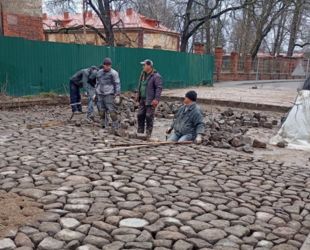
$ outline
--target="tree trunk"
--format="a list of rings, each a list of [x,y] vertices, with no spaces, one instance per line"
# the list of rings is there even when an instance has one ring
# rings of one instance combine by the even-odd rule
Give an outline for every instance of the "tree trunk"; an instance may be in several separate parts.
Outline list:
[[[210,54],[211,52],[212,45],[211,42],[211,20],[209,17],[206,21],[205,27],[206,39],[206,53]]]
[[[283,40],[284,28],[286,16],[287,16],[285,11],[281,16],[278,27],[277,28],[276,36],[274,44],[272,51],[272,55],[274,56],[279,55],[281,48],[281,47]]]
[[[105,32],[107,41],[107,45],[114,46],[114,36],[113,27],[111,21],[111,11],[110,0],[104,0],[104,9],[102,13],[106,24]],[[102,0],[99,0],[99,9],[101,4],[102,6]]]
[[[206,3],[205,8],[205,17],[206,15],[205,22],[205,29],[206,41],[205,45],[206,51],[206,53],[210,54],[211,52],[211,46],[212,48],[211,41],[211,23],[210,14],[210,10]]]
[[[244,20],[245,25],[244,23],[243,33],[240,39],[241,40],[240,44],[239,53],[243,55],[247,55],[249,52],[249,39],[248,34],[249,36],[249,32],[251,29],[251,19],[250,10],[248,7],[244,12],[244,16],[243,14]]]
[[[220,18],[218,18],[216,24],[216,29],[215,40],[213,44],[214,47],[218,47],[218,46],[222,47],[223,45],[223,36],[222,32],[223,26],[221,22]]]
[[[187,48],[187,46],[189,38],[184,34],[181,35],[181,40],[180,51],[182,52],[186,52]]]
[[[295,4],[295,12],[294,10],[293,18],[290,30],[290,34],[289,43],[288,47],[287,56],[292,56],[294,51],[296,41],[297,37],[297,33],[300,25],[301,14],[302,10],[302,0],[297,0]]]
[[[184,17],[184,24],[183,29],[181,33],[181,40],[180,51],[182,52],[186,52],[187,47],[189,38],[189,30],[191,14],[192,7],[194,0],[189,0],[187,3],[185,16]]]

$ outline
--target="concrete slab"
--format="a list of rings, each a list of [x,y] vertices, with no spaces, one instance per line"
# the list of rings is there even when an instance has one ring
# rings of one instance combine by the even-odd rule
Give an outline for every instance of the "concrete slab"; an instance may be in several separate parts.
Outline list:
[[[185,93],[190,90],[195,90],[198,94],[198,98],[202,99],[226,102],[239,103],[248,103],[256,105],[270,105],[272,106],[290,108],[293,104],[297,93],[296,89],[287,88],[277,89],[270,87],[263,87],[256,89],[252,89],[251,85],[242,84],[240,85],[234,85],[230,87],[221,86],[220,84],[217,84],[213,87],[192,87],[192,88],[168,90],[163,91],[163,96],[168,97],[184,97]]]

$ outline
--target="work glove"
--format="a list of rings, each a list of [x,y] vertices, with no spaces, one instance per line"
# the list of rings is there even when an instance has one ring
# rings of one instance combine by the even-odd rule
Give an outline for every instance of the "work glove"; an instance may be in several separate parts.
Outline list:
[[[118,95],[116,95],[114,99],[114,101],[116,105],[120,105],[121,101],[121,97]]]
[[[99,100],[98,99],[96,95],[93,95],[92,99],[95,103]]]
[[[158,100],[154,99],[151,104],[152,105],[154,109],[158,106],[159,102]]]
[[[166,133],[167,135],[171,134],[171,133],[173,129],[173,128],[170,127],[170,128],[166,130]]]
[[[203,135],[199,134],[196,136],[195,143],[197,144],[201,144],[202,142],[202,136]]]

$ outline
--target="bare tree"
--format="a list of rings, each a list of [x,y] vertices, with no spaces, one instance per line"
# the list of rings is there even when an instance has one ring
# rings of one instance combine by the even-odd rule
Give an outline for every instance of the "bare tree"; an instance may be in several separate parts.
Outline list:
[[[50,13],[55,14],[60,14],[67,11],[70,12],[76,12],[76,11],[78,8],[78,2],[75,0],[46,0],[44,1],[43,2],[43,8]]]
[[[176,27],[176,18],[173,11],[173,7],[169,1],[165,0],[158,0],[154,1],[144,0],[131,0],[131,6],[133,6],[139,13],[148,17],[151,18],[155,19],[161,22],[162,24],[171,29],[175,29]]]
[[[304,7],[305,1],[303,0],[296,0],[294,1],[293,2],[294,8],[292,21],[290,29],[290,35],[288,47],[287,56],[292,56],[293,54],[296,42],[301,19],[303,10],[303,5]]]
[[[112,23],[111,16],[111,11],[113,8],[122,8],[120,7],[127,2],[123,0],[79,0],[82,5],[83,3],[92,10],[94,11],[99,18],[103,26],[103,32],[95,27],[89,26],[91,25],[86,25],[86,27],[94,31],[104,40],[107,45],[114,46],[115,44],[115,40],[114,35],[113,28],[120,25],[121,21],[114,23]],[[59,7],[66,7],[76,6],[78,2],[77,0],[49,0],[49,5]],[[66,28],[66,30],[71,29],[80,29],[84,26],[74,27]]]
[[[256,31],[254,35],[255,39],[249,51],[251,55],[252,59],[254,59],[258,52],[263,41],[269,33],[274,25],[276,21],[281,15],[289,6],[289,1],[277,0],[260,0],[256,1],[255,5],[251,6],[251,10],[253,19],[254,26]]]
[[[288,34],[286,24],[287,26],[287,20],[288,14],[287,12],[283,12],[280,17],[278,23],[275,24],[273,28],[274,38],[274,42],[272,45],[271,55],[274,56],[279,55],[281,51],[281,48],[283,44],[287,32]]]
[[[179,6],[176,10],[176,16],[180,19],[181,23],[181,43],[180,47],[181,51],[186,51],[189,40],[199,29],[203,25],[213,19],[217,19],[226,13],[239,10],[243,8],[252,2],[252,0],[228,1],[229,2],[224,9],[218,8],[225,2],[221,0],[205,1],[200,1],[194,0],[182,1],[174,0],[175,5]],[[199,11],[198,16],[196,11],[197,7],[205,11]],[[207,36],[210,37],[209,27],[207,25]],[[238,2],[238,4],[235,3]],[[212,5],[209,4],[212,3]]]

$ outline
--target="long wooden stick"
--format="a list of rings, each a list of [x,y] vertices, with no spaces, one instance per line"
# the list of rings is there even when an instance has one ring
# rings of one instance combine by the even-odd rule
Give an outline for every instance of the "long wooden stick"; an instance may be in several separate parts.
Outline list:
[[[60,121],[54,120],[56,121],[50,121],[43,123],[31,124],[27,124],[26,127],[27,129],[40,128],[45,128],[57,126],[62,126],[66,124],[66,122],[64,121]]]
[[[116,144],[112,144],[109,146],[114,147],[120,147],[137,146],[141,146],[145,145],[150,146],[169,145],[182,144],[190,144],[194,143],[192,141],[176,142],[164,141],[166,142],[150,142],[136,143],[132,143]]]
[[[163,145],[178,145],[191,144],[194,142],[190,141],[185,141],[187,142],[167,142],[155,143],[150,143],[146,144],[138,145],[127,146],[119,147],[104,149],[96,149],[90,152],[71,153],[66,153],[66,155],[70,155],[75,154],[80,156],[87,155],[91,155],[99,153],[106,153],[124,150],[129,150],[142,148],[146,148],[155,147]]]

